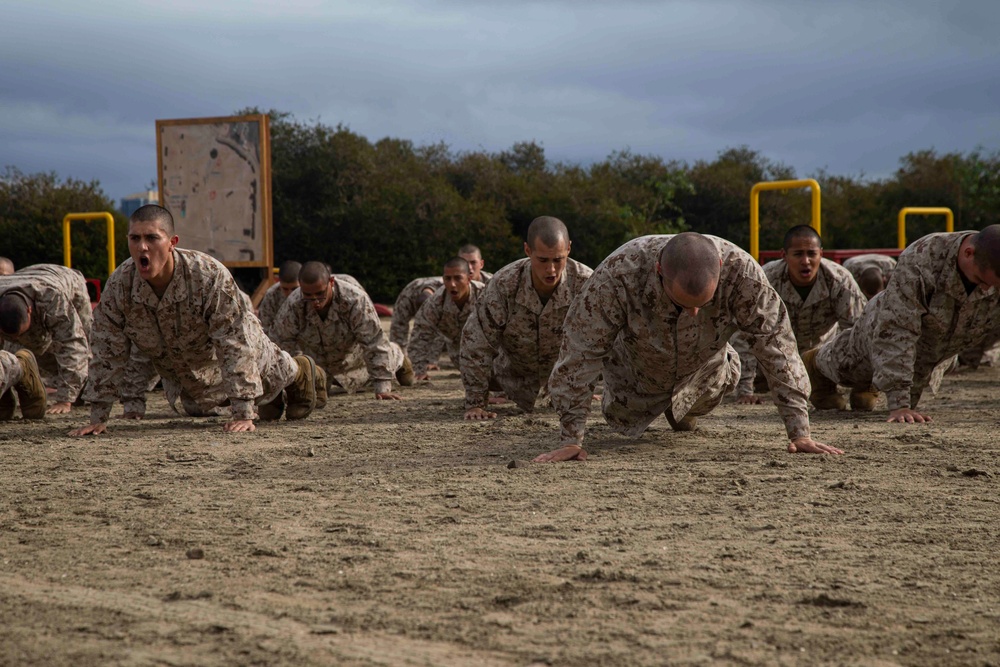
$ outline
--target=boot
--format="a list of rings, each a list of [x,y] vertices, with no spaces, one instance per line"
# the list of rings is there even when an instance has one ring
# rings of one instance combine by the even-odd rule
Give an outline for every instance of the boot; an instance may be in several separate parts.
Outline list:
[[[265,403],[257,406],[259,418],[264,421],[277,421],[281,416],[284,410],[285,405],[284,401],[283,392],[279,392],[276,398],[269,403]]]
[[[673,431],[678,432],[686,432],[695,430],[697,423],[697,417],[689,415],[678,421],[673,418],[672,411],[668,408],[664,414]]]
[[[317,364],[316,367],[316,404],[315,409],[324,409],[328,401],[327,380],[327,376],[325,370]]]
[[[869,412],[874,410],[879,396],[878,392],[871,389],[864,391],[853,389],[850,394],[849,400],[852,410]]]
[[[803,353],[801,357],[809,377],[812,389],[809,399],[817,409],[825,410],[830,409],[845,410],[847,402],[844,397],[838,392],[837,384],[822,374],[816,365],[816,358],[819,348],[813,348]]]
[[[0,421],[8,421],[12,419],[14,415],[16,406],[15,404],[14,391],[9,389],[0,396]]]
[[[22,414],[25,419],[43,419],[46,413],[47,401],[46,393],[35,358],[31,351],[26,349],[15,352],[22,368],[22,378],[14,387],[19,399]]]
[[[305,419],[315,408],[317,402],[316,389],[317,376],[315,361],[307,355],[301,355],[294,358],[298,366],[298,371],[292,383],[286,387],[287,400],[286,419],[291,420]]]
[[[397,380],[401,386],[413,386],[415,381],[415,375],[412,364],[408,356],[404,354],[403,364],[396,372],[396,376]]]

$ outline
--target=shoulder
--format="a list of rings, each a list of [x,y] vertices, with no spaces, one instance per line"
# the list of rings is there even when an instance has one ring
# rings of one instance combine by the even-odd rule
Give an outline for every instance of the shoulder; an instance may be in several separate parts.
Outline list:
[[[848,282],[851,284],[855,284],[854,278],[848,269],[834,261],[822,257],[820,265],[821,270],[836,282]]]

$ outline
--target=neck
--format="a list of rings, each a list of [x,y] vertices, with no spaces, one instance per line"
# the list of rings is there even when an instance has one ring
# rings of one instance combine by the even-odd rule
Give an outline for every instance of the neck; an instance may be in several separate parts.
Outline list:
[[[537,294],[542,297],[550,297],[561,281],[561,276],[553,285],[549,286],[536,280],[534,276],[532,276],[532,284]]]

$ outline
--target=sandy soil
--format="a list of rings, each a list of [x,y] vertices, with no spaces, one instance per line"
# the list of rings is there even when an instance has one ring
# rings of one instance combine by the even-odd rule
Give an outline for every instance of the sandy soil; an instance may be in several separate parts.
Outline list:
[[[434,373],[432,385],[405,390],[405,402],[377,402],[371,394],[334,397],[327,408],[305,422],[264,425],[254,434],[225,435],[220,420],[177,417],[157,392],[151,398],[149,418],[141,423],[116,422],[109,436],[75,441],[64,433],[88,419],[85,408],[41,423],[0,423],[3,464],[0,501],[0,665],[1000,665],[1000,609],[997,387],[1000,371],[989,369],[947,377],[940,397],[924,406],[937,420],[931,425],[888,425],[884,413],[815,415],[814,435],[848,451],[839,458],[787,454],[774,406],[723,405],[692,433],[674,434],[661,419],[639,440],[621,438],[592,416],[588,463],[518,465],[557,442],[557,417],[547,406],[531,416],[501,405],[501,419],[483,424],[461,422],[461,385],[453,369]]]

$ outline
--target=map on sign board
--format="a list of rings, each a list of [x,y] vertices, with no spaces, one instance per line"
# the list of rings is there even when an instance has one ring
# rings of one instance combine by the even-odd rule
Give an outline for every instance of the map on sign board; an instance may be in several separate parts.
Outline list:
[[[195,249],[211,255],[231,267],[271,267],[273,251],[270,208],[269,133],[266,115],[157,121],[158,165],[161,204],[172,212],[180,247]]]

